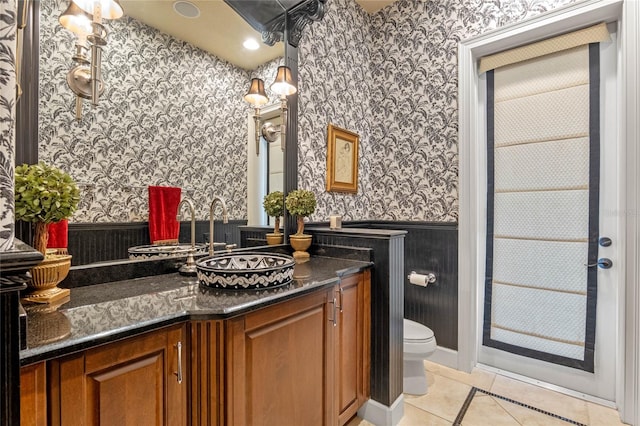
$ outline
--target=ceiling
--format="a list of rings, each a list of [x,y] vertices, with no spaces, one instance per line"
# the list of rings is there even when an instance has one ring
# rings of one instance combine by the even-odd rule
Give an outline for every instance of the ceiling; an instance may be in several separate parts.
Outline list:
[[[188,0],[193,4],[197,6],[200,11],[200,16],[196,18],[188,18],[175,13],[173,6],[176,0],[120,0],[126,15],[179,39],[185,41],[235,65],[248,70],[252,70],[264,63],[283,55],[283,44],[278,42],[273,48],[261,42],[261,35],[248,24],[222,0]],[[355,0],[369,13],[373,13],[396,0]],[[253,38],[259,42],[260,46],[258,50],[252,51],[244,48],[241,43],[248,38]]]
[[[370,13],[374,13],[378,11],[384,7],[394,2],[396,0],[355,0],[366,12]]]

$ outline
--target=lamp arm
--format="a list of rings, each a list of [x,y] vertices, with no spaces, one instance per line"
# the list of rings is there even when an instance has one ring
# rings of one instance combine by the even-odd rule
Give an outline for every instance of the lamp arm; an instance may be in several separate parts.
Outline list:
[[[281,98],[282,121],[282,123],[280,126],[281,136],[281,150],[284,151],[286,147],[286,127],[288,111],[287,100],[286,96],[282,95]]]
[[[260,110],[259,108],[255,108],[254,118],[255,136],[256,151],[256,155],[259,156],[260,146]]]

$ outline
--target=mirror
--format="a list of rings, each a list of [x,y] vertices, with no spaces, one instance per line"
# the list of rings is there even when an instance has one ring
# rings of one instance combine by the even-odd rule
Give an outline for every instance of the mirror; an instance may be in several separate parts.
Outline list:
[[[71,67],[75,36],[59,25],[58,18],[68,5],[68,0],[40,2],[40,34],[39,159],[52,163],[70,173],[81,186],[82,200],[72,222],[96,224],[138,222],[147,221],[147,185],[180,186],[184,195],[194,200],[197,220],[209,220],[209,204],[215,194],[225,198],[231,221],[245,221],[249,218],[247,194],[259,194],[251,202],[260,206],[266,189],[258,190],[249,187],[248,166],[252,158],[252,109],[243,99],[252,77],[262,78],[268,86],[275,76],[277,67],[285,62],[282,42],[271,48],[261,43],[258,51],[266,53],[256,61],[246,61],[254,55],[240,45],[249,33],[259,42],[261,36],[247,24],[223,1],[212,1],[122,0],[125,16],[118,20],[104,21],[109,33],[102,60],[102,72],[105,88],[97,107],[92,108],[89,101],[83,102],[83,118],[75,121],[75,97],[65,82],[67,72]],[[189,14],[188,3],[198,7],[199,18],[182,18],[174,11],[181,8]],[[204,51],[214,41],[231,51],[216,53],[217,59]],[[252,224],[266,224],[266,216],[257,215]],[[264,173],[250,182],[267,184]],[[276,95],[268,93],[271,105],[279,103]],[[199,30],[194,23],[199,19],[206,23]],[[261,149],[266,159],[271,149]],[[277,120],[276,114],[268,117],[270,121]],[[181,41],[193,36],[192,43]]]

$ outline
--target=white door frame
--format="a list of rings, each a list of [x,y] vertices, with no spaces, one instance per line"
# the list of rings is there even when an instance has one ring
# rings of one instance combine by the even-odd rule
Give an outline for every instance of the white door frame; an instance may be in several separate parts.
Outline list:
[[[621,252],[624,257],[624,270],[620,273],[623,284],[620,289],[619,330],[620,342],[618,346],[616,403],[625,422],[640,426],[640,289],[636,288],[640,281],[640,151],[638,144],[640,137],[640,57],[640,2],[632,0],[588,0],[561,8],[520,23],[495,30],[461,42],[458,46],[459,76],[459,253],[459,310],[458,369],[469,372],[477,363],[479,340],[477,322],[481,289],[475,283],[483,281],[484,265],[478,256],[484,252],[485,236],[483,232],[486,209],[480,191],[486,191],[481,178],[485,147],[477,144],[475,136],[483,127],[484,113],[479,103],[480,88],[478,82],[477,62],[480,57],[578,29],[604,21],[617,21],[619,26],[619,64],[618,71],[620,86],[618,131],[621,143],[620,148],[626,159],[626,164],[622,164],[624,178],[620,190],[624,208],[621,214]]]

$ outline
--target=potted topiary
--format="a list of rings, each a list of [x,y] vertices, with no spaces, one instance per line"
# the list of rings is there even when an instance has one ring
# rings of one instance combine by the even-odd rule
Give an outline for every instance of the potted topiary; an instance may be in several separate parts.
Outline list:
[[[283,235],[280,231],[280,218],[284,213],[284,194],[280,191],[275,191],[266,195],[263,200],[263,207],[267,215],[275,218],[274,233],[267,233],[266,236],[268,245],[283,244]]]
[[[298,259],[307,258],[310,256],[306,251],[311,244],[312,235],[304,234],[304,218],[310,215],[315,211],[316,205],[316,199],[313,191],[303,190],[294,190],[289,193],[286,198],[285,203],[288,212],[293,215],[297,215],[297,232],[289,238],[291,245],[295,251],[293,256]]]
[[[31,291],[26,295],[25,300],[48,303],[61,299],[69,294],[69,290],[57,288],[57,284],[63,280],[68,273],[71,262],[71,256],[67,254],[47,253],[48,225],[70,217],[76,209],[80,198],[78,187],[69,174],[42,162],[37,164],[17,166],[15,170],[15,214],[16,220],[34,223],[34,234],[33,247],[45,255],[45,260],[31,270],[32,280],[28,285]]]

